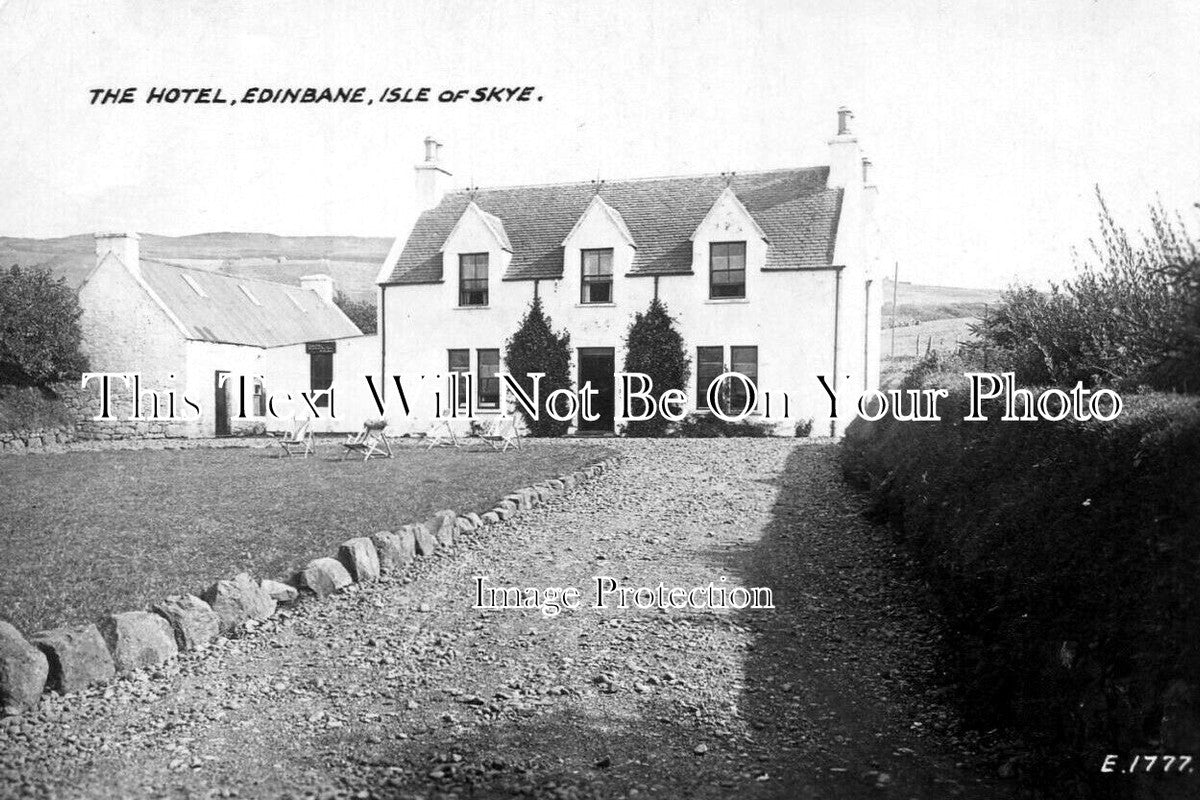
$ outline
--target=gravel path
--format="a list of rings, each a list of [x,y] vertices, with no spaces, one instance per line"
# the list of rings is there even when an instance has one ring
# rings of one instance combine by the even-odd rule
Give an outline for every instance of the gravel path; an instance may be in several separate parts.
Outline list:
[[[46,700],[33,718],[0,724],[0,796],[340,797],[1006,797],[1008,786],[976,773],[952,715],[939,701],[940,634],[926,594],[891,547],[886,532],[862,521],[861,499],[841,485],[831,445],[779,440],[617,441],[624,464],[570,494],[470,536],[449,555],[423,560],[399,575],[320,603],[302,603],[245,636],[187,656],[155,674],[137,674],[94,692]],[[630,586],[706,586],[711,582],[772,588],[776,610],[591,609],[595,575],[608,575]],[[580,586],[584,607],[547,618],[536,610],[474,610],[476,574],[499,586]]]

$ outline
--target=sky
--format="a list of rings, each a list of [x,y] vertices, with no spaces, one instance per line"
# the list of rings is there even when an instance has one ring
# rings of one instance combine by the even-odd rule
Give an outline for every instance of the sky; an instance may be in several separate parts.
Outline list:
[[[1016,280],[1040,284],[1065,277],[1097,228],[1096,185],[1128,228],[1145,228],[1148,204],[1159,201],[1195,220],[1200,196],[1200,3],[1105,0],[1030,2],[652,0],[356,3],[302,2],[72,2],[0,0],[0,235],[46,237],[117,228],[172,235],[217,231],[256,231],[292,235],[397,236],[413,208],[413,169],[428,134],[444,142],[443,158],[460,187],[756,170],[826,163],[839,105],[855,111],[854,130],[875,165],[881,223],[902,281],[1001,288]],[[252,87],[365,86],[370,97],[388,87],[462,88],[532,85],[541,102],[338,105],[152,105],[141,102],[151,87],[221,87],[228,99]],[[138,104],[92,106],[90,89],[138,87]]]

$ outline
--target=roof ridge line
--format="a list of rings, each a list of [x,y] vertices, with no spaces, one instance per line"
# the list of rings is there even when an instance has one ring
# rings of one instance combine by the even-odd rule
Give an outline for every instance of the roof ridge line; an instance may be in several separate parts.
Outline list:
[[[615,183],[635,183],[696,178],[722,177],[729,174],[720,172],[680,174],[605,180],[605,187]],[[528,188],[541,188],[555,186],[570,186],[593,185],[595,180],[581,181],[549,182],[541,183],[497,185],[482,187],[475,187],[472,191],[477,193],[483,191]],[[735,176],[756,175],[778,172],[801,172],[830,168],[826,163],[801,167],[782,167],[778,168],[735,172]],[[467,195],[469,190],[463,189],[447,193],[457,195]]]
[[[141,256],[139,260],[190,272],[196,272],[209,276],[239,281],[251,281],[270,284],[274,286],[303,290],[302,286],[264,278],[249,276],[244,276],[221,272],[220,270],[208,270],[198,267],[175,264],[161,258]]]

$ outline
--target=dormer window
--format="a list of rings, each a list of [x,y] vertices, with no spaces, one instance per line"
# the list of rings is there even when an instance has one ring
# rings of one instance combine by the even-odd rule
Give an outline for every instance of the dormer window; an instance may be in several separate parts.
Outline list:
[[[581,251],[581,304],[607,304],[613,302],[613,249],[590,249]]]
[[[488,254],[484,253],[460,254],[460,277],[459,306],[488,306]]]
[[[715,242],[710,245],[710,299],[745,298],[745,277],[746,243],[742,242]]]

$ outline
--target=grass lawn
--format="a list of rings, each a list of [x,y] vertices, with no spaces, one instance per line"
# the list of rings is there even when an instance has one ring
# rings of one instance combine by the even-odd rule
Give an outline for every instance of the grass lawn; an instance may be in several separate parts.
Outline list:
[[[108,612],[139,609],[172,593],[198,592],[217,578],[229,578],[243,569],[258,577],[285,576],[314,557],[335,554],[337,545],[347,538],[422,520],[439,508],[483,512],[512,490],[574,470],[611,453],[599,443],[567,443],[532,440],[521,452],[400,447],[392,460],[334,460],[327,444],[323,456],[306,460],[279,458],[280,450],[242,449],[83,452],[0,457],[0,616],[27,633],[71,622],[91,620]]]

